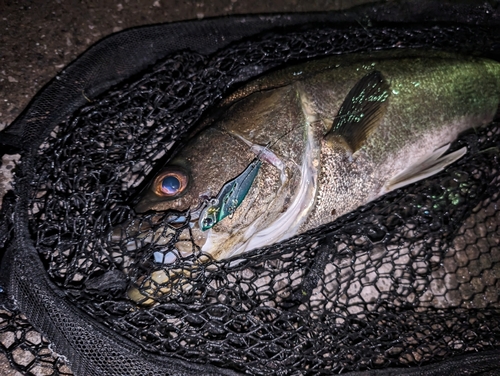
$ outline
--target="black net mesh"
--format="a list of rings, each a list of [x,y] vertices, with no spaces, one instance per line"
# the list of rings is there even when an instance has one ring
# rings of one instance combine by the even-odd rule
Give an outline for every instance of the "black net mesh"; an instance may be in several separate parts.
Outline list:
[[[423,374],[448,374],[462,370],[494,374],[500,363],[500,122],[462,136],[451,148],[468,147],[468,155],[439,175],[394,192],[331,223],[287,241],[228,260],[193,265],[193,258],[201,256],[190,236],[188,223],[169,224],[172,213],[136,215],[132,208],[133,200],[181,139],[217,101],[247,79],[273,68],[320,56],[386,48],[433,48],[500,57],[500,36],[493,29],[469,26],[441,25],[367,27],[363,25],[269,33],[234,44],[212,55],[189,51],[176,52],[142,74],[97,97],[60,124],[21,167],[32,174],[19,173],[18,187],[29,180],[28,223],[12,223],[10,228],[27,237],[28,225],[35,245],[11,246],[10,269],[9,290],[20,310],[70,359],[74,374],[231,374],[237,372],[259,375],[335,374],[344,372],[423,366]],[[40,366],[57,374],[70,374],[61,361],[51,357],[45,340],[34,331],[14,307],[0,311],[0,347],[20,371],[27,373]],[[136,287],[143,298],[139,304],[127,298],[126,291]],[[181,257],[168,266],[162,262],[172,251]],[[29,278],[22,269],[32,267]]]
[[[15,368],[24,375],[74,375],[64,360],[52,352],[50,342],[34,329],[24,316],[15,310],[0,309],[0,348],[7,358],[15,367]]]

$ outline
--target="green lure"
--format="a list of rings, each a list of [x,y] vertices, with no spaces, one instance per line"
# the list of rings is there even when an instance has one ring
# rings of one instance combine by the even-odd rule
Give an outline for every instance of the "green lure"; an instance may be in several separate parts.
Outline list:
[[[217,197],[208,200],[208,204],[202,211],[200,215],[199,224],[202,231],[205,231],[211,228],[227,216],[231,217],[237,208],[245,198],[259,170],[262,163],[261,159],[255,158],[239,176],[225,184],[220,191]]]

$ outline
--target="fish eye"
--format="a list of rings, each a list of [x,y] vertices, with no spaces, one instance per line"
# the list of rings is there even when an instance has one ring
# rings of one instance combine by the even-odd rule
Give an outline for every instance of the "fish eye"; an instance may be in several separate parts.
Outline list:
[[[184,192],[188,184],[188,177],[186,173],[182,170],[177,168],[169,168],[158,175],[158,176],[155,180],[154,189],[155,193],[160,196],[173,197],[180,195]]]
[[[180,182],[179,180],[176,176],[170,175],[163,178],[162,183],[162,188],[161,186],[162,191],[168,194],[176,194],[178,191],[180,187]]]

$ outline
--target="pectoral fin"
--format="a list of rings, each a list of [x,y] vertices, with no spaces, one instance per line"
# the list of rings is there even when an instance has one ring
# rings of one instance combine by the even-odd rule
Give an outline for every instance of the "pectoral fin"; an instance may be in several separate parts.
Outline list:
[[[356,152],[373,132],[380,123],[385,113],[387,106],[390,93],[390,86],[379,71],[374,71],[366,75],[351,89],[340,108],[338,113],[334,120],[332,127],[325,137],[327,141],[346,143],[352,153]]]
[[[385,187],[385,192],[388,192],[421,180],[431,176],[441,171],[446,167],[461,158],[467,152],[467,148],[465,147],[443,156],[443,154],[449,149],[450,143],[437,149],[429,156],[425,159],[419,161],[401,173],[396,176],[387,183]]]

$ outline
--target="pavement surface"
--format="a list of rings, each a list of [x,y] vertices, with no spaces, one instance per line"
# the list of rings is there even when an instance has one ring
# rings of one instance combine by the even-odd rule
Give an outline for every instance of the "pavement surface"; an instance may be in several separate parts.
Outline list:
[[[90,46],[102,38],[115,32],[128,28],[141,25],[237,14],[321,11],[344,9],[352,6],[370,2],[370,0],[312,0],[308,1],[292,0],[265,1],[257,0],[216,0],[208,2],[187,0],[55,0],[39,2],[26,0],[22,1],[1,0],[0,5],[0,124],[9,124],[19,115],[39,89],[73,60]]]

